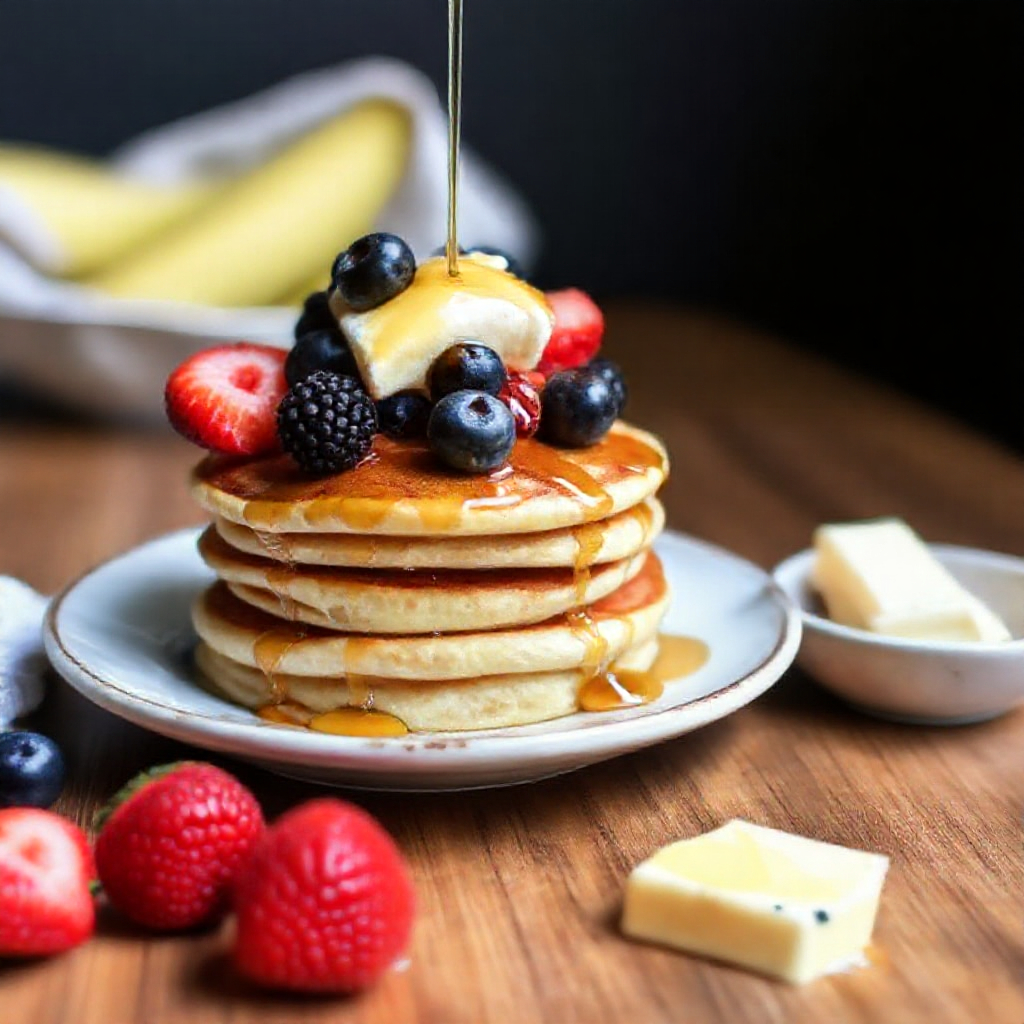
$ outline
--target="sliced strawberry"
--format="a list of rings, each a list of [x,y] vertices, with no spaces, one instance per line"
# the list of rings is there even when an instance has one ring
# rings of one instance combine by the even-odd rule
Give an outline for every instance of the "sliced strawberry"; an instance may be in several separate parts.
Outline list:
[[[276,413],[277,405],[288,390],[284,372],[286,351],[246,342],[205,349],[186,360],[169,377],[165,390],[165,406],[170,423],[183,436],[197,445],[218,452],[242,455],[255,455],[277,450]]]
[[[11,808],[0,811],[0,956],[37,956],[58,953],[76,946],[90,936],[94,927],[94,907],[90,885],[95,876],[93,858],[84,833],[70,821],[50,812],[34,808]]]
[[[538,365],[537,369],[546,375],[562,370],[572,369],[589,362],[600,348],[604,332],[604,318],[600,309],[588,295],[578,288],[545,293],[554,313],[555,321],[551,337]]]

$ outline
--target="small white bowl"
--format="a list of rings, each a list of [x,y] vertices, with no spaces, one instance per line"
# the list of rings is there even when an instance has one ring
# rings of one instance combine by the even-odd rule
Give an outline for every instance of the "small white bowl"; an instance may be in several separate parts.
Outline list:
[[[1024,703],[1024,559],[987,551],[949,545],[928,545],[935,557],[970,591],[991,607],[1006,623],[1014,639],[1001,643],[924,641],[887,637],[834,623],[821,614],[821,605],[810,581],[815,552],[809,548],[785,560],[773,570],[773,578],[802,611],[803,639],[796,661],[817,682],[851,704],[872,715],[911,724],[942,725],[968,724],[994,718]]]

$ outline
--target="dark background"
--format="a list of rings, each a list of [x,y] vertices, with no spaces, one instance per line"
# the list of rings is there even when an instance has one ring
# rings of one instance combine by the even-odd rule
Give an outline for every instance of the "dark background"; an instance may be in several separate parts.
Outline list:
[[[545,285],[580,284],[599,296],[640,295],[716,308],[764,326],[914,393],[1024,451],[1021,273],[1021,3],[998,0],[467,0],[464,138],[525,191],[546,230],[546,247],[537,280]],[[377,52],[404,58],[444,82],[446,0],[0,0],[0,138],[37,141],[99,154],[148,127],[249,93],[299,71]]]

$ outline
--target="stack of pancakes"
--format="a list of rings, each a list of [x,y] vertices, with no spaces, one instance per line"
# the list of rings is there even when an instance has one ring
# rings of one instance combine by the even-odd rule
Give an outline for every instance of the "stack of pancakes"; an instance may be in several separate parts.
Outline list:
[[[669,596],[652,543],[664,526],[664,511],[654,496],[667,474],[667,454],[655,437],[619,422],[601,443],[582,450],[563,450],[520,439],[507,466],[490,476],[463,476],[442,469],[424,445],[378,438],[372,457],[352,471],[323,479],[306,478],[286,455],[236,461],[210,456],[194,472],[194,494],[215,519],[200,541],[200,553],[218,577],[194,608],[200,669],[218,690],[270,719],[355,734],[493,728],[548,720],[579,710],[581,685],[611,669],[643,673],[658,656],[658,631]]]

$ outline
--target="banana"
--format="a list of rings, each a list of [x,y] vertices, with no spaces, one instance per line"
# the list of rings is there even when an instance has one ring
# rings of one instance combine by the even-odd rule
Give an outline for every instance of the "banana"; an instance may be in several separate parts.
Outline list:
[[[407,111],[393,102],[375,98],[360,104],[309,133],[258,168],[247,172],[225,189],[217,201],[113,267],[88,279],[93,286],[115,296],[172,300],[219,306],[264,305],[293,294],[313,280],[323,280],[334,256],[352,240],[367,231],[400,182],[407,163],[411,141],[411,122]]]
[[[196,210],[216,193],[214,185],[155,186],[112,173],[101,162],[31,146],[0,145],[0,235],[40,271],[53,276],[69,277],[95,272]]]

